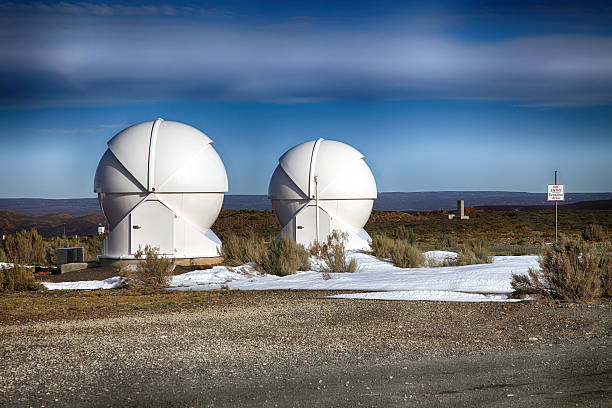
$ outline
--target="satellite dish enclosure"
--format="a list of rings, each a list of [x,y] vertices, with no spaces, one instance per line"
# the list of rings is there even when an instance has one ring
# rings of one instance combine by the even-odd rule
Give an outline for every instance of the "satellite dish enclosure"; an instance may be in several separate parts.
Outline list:
[[[283,227],[279,235],[284,235],[307,247],[317,241],[323,241],[335,230],[348,234],[346,248],[368,250],[371,239],[363,227],[369,218],[377,192],[376,184],[372,173],[361,153],[349,145],[336,141],[319,139],[297,145],[282,155],[270,181],[268,195],[278,220]]]
[[[209,137],[191,126],[178,122],[159,120],[139,123],[120,132],[107,143],[108,148],[102,157],[96,171],[94,185],[101,207],[110,227],[110,231],[103,244],[101,257],[111,259],[134,259],[135,252],[147,245],[159,248],[159,253],[167,257],[180,258],[198,258],[217,257],[222,243],[210,228],[218,216],[228,184],[225,168]]]

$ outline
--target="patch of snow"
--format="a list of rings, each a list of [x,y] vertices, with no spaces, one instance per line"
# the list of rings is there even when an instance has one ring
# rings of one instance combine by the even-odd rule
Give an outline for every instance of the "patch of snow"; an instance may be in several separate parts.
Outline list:
[[[226,287],[231,290],[361,290],[376,292],[340,295],[333,297],[372,299],[469,301],[515,301],[505,298],[512,290],[511,286],[512,274],[525,274],[530,267],[538,268],[537,256],[495,256],[492,264],[486,264],[444,267],[398,268],[388,261],[382,260],[359,251],[347,251],[347,257],[356,259],[358,266],[358,273],[330,273],[331,279],[324,280],[321,271],[322,263],[318,260],[311,265],[313,270],[282,277],[262,274],[255,270],[255,264],[251,263],[236,267],[218,266],[204,270],[197,270],[171,277],[169,287],[173,290],[214,290]],[[55,283],[42,283],[49,289],[108,289],[118,287],[121,282],[121,277],[114,277],[103,281],[90,281]],[[426,258],[436,262],[456,257],[456,253],[445,251],[430,251],[425,253]]]
[[[348,257],[356,259],[359,269],[358,273],[330,273],[332,279],[324,280],[321,273],[317,271],[299,272],[293,275],[281,277],[273,275],[239,274],[216,275],[227,267],[217,267],[208,270],[189,272],[199,277],[188,285],[189,290],[208,290],[218,288],[223,280],[229,289],[252,290],[286,290],[295,289],[318,290],[362,290],[379,291],[432,290],[479,293],[493,293],[506,294],[512,291],[511,284],[512,274],[525,274],[530,267],[538,267],[537,256],[496,256],[492,264],[487,264],[445,267],[421,268],[397,268],[389,262],[360,252],[349,251]],[[179,281],[185,275],[174,276]],[[196,282],[203,282],[199,286]]]
[[[70,282],[41,282],[47,289],[52,290],[85,290],[108,289],[112,289],[117,287],[121,284],[123,279],[117,276],[103,280],[82,281]]]
[[[326,298],[351,299],[384,300],[438,301],[469,302],[513,302],[520,301],[520,299],[509,299],[506,295],[496,294],[490,294],[468,293],[452,291],[428,290],[411,290],[407,291],[371,292],[361,293],[343,294],[328,296]]]
[[[214,289],[218,289],[222,286],[230,282],[243,279],[249,279],[260,275],[254,268],[255,263],[248,263],[237,267],[217,266],[210,269],[193,271],[171,277],[169,284],[170,288],[175,288],[179,290],[203,290],[204,286],[207,290]]]

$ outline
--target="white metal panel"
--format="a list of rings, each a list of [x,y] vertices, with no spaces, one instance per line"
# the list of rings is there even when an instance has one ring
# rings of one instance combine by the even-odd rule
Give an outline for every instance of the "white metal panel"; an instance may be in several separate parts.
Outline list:
[[[361,153],[349,145],[337,141],[323,140],[319,148],[317,156],[316,171],[319,181],[318,185],[319,199],[361,199],[370,198],[375,199],[377,195],[375,180]]]
[[[219,184],[219,172],[225,173],[223,163],[219,165],[220,159],[212,146],[212,140],[202,132],[186,124],[170,121],[163,121],[160,125],[157,134],[155,150],[151,152],[151,159],[156,191],[196,191],[200,192],[211,191],[228,191],[223,189],[224,184],[222,176]],[[184,165],[195,161],[197,165],[193,172],[183,171],[178,177],[173,177]],[[201,189],[202,180],[211,181],[215,183],[212,190],[210,184]],[[207,147],[208,156],[202,156],[195,160],[197,155]],[[170,178],[174,178],[174,182],[168,182]]]
[[[159,254],[174,255],[174,214],[168,208],[158,201],[144,201],[133,210],[130,215],[130,253],[133,254],[140,248],[144,249],[146,245],[159,248]]]
[[[148,196],[148,193],[99,193],[99,199],[103,212],[109,223],[110,228],[112,229],[124,218],[128,215],[130,211],[134,208],[143,200]]]
[[[223,193],[165,193],[155,195],[179,217],[188,220],[197,229],[204,233],[213,225],[222,206],[224,195]]]
[[[94,192],[117,193],[138,193],[146,191],[146,186],[141,185],[117,159],[111,151],[107,149],[100,161],[96,170],[94,181]]]
[[[268,199],[286,199],[303,200],[309,198],[292,180],[286,173],[280,165],[276,167],[269,184],[268,195]]]
[[[272,207],[279,222],[283,226],[293,219],[298,212],[311,201],[304,198],[304,200],[272,200]]]
[[[148,173],[149,155],[150,139],[153,121],[149,121],[134,125],[122,131],[113,137],[108,143],[109,148],[115,156],[136,180],[143,186],[148,186]]]
[[[316,141],[309,141],[296,146],[285,153],[279,160],[279,164],[304,195],[308,196],[309,192],[310,173],[310,167],[313,149]]]
[[[156,191],[161,192],[180,192],[221,193],[228,191],[228,184],[226,171],[222,161],[218,154],[212,146],[209,144],[192,154],[175,160],[177,165],[174,170],[174,174],[161,176],[156,178],[158,182]],[[159,164],[158,169],[163,168]]]

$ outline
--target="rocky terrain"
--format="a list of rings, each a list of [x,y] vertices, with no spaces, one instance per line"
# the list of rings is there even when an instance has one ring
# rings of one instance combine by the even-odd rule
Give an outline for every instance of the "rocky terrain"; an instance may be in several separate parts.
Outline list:
[[[93,319],[84,314],[75,319],[47,320],[12,324],[8,322],[0,329],[0,406],[276,406],[404,406],[406,401],[423,406],[552,406],[608,406],[612,401],[612,304],[606,302],[590,305],[566,304],[542,301],[515,304],[369,301],[322,299],[329,292],[303,291],[263,292],[196,293],[198,300],[187,307],[176,306],[157,311],[119,310]]]

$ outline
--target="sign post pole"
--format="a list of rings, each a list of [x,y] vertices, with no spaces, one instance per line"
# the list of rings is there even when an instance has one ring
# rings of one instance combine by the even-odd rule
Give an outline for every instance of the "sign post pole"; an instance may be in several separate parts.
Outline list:
[[[557,244],[557,240],[558,224],[558,201],[555,200],[555,244]],[[555,179],[554,184],[557,185],[557,170],[555,170]]]
[[[557,170],[555,170],[554,175],[555,180],[555,184],[549,184],[547,187],[547,201],[555,201],[555,244],[557,243],[558,237],[558,201],[564,201],[564,185],[557,184]]]

